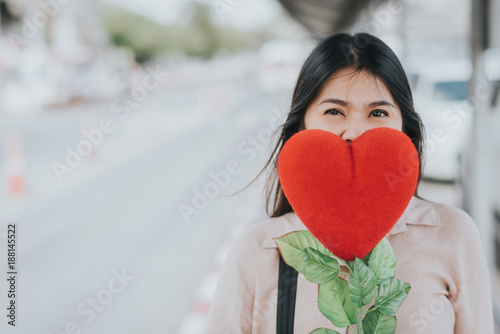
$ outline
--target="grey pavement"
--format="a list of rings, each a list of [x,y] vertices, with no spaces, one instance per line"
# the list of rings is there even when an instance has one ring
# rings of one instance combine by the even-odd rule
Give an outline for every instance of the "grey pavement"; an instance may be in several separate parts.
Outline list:
[[[204,274],[209,270],[218,245],[224,241],[229,228],[239,216],[238,209],[248,206],[248,202],[261,200],[244,192],[234,196],[225,196],[242,188],[256,176],[269,154],[267,144],[254,150],[255,156],[241,153],[237,147],[250,148],[249,136],[254,137],[268,127],[274,109],[282,109],[286,101],[263,96],[256,97],[254,91],[239,90],[239,82],[231,83],[235,99],[219,108],[207,108],[197,99],[182,99],[172,102],[160,95],[148,103],[159,108],[143,107],[143,120],[149,120],[148,111],[154,121],[143,131],[129,133],[125,124],[98,148],[96,160],[86,160],[60,185],[50,167],[51,160],[64,158],[66,145],[74,145],[81,139],[80,115],[93,112],[100,119],[109,112],[107,105],[60,113],[38,114],[22,119],[2,119],[0,133],[15,126],[23,135],[27,168],[30,175],[26,178],[29,191],[22,199],[11,199],[3,192],[3,205],[0,209],[0,232],[5,233],[7,222],[16,222],[18,227],[18,326],[14,329],[2,323],[6,333],[62,333],[79,328],[84,333],[172,333],[192,304],[195,292]],[[228,185],[187,223],[179,211],[179,204],[192,205],[196,189],[203,189],[213,181],[209,173],[224,171],[230,161],[237,161],[240,172],[233,176]],[[262,210],[255,213],[256,220],[263,216],[263,203],[254,204]],[[149,136],[152,129],[160,133],[144,140],[143,136]],[[1,281],[0,290],[5,292],[6,282]],[[5,269],[5,258],[1,257],[0,264]],[[169,109],[183,111],[169,114]]]

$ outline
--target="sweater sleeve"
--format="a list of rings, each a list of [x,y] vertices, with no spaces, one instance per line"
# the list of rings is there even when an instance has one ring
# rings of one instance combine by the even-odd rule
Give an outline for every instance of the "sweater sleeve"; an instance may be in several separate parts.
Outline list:
[[[492,306],[492,293],[489,273],[479,233],[475,224],[471,217],[463,210],[457,208],[454,218],[454,233],[450,237],[454,238],[454,246],[450,251],[456,255],[448,257],[455,263],[451,263],[454,285],[450,286],[449,297],[455,311],[455,334],[482,333],[494,333],[493,315]]]
[[[249,268],[243,264],[246,257],[248,240],[243,235],[235,239],[229,249],[219,277],[215,294],[211,302],[204,333],[207,334],[229,334],[252,333],[252,325],[254,297],[255,277],[246,269]]]

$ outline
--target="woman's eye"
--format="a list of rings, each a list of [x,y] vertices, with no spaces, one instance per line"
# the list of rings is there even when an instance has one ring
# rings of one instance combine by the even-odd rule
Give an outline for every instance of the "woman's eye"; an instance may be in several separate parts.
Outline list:
[[[329,109],[325,111],[325,114],[339,115],[340,114],[341,116],[342,112],[338,109],[334,109],[336,108],[332,109]]]
[[[386,111],[382,110],[373,110],[371,114],[376,117],[388,116],[388,113]]]

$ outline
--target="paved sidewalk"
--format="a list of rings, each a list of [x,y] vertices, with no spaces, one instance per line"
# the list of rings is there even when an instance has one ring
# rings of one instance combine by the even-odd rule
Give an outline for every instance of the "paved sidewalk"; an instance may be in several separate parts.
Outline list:
[[[182,320],[175,334],[198,334],[203,332],[204,327],[212,298],[215,292],[220,272],[230,246],[234,239],[243,231],[251,225],[259,222],[266,218],[262,205],[262,201],[260,198],[261,192],[251,188],[245,191],[245,195],[242,196],[241,207],[237,209],[234,215],[228,216],[228,219],[237,222],[228,232],[224,242],[219,248],[215,254],[211,270],[205,276],[201,281],[196,293],[196,296],[190,311]]]

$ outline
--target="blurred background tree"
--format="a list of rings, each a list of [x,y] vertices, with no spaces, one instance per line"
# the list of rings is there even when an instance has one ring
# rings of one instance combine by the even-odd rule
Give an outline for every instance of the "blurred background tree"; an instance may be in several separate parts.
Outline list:
[[[215,24],[210,16],[211,8],[205,4],[194,1],[187,3],[185,9],[187,20],[183,23],[178,23],[170,25],[163,25],[142,16],[111,5],[105,5],[101,7],[100,15],[110,34],[111,43],[117,46],[123,46],[131,48],[134,52],[136,61],[140,63],[160,57],[170,52],[208,59],[213,58],[216,54],[241,50],[257,50],[265,37],[266,31],[244,31]]]

